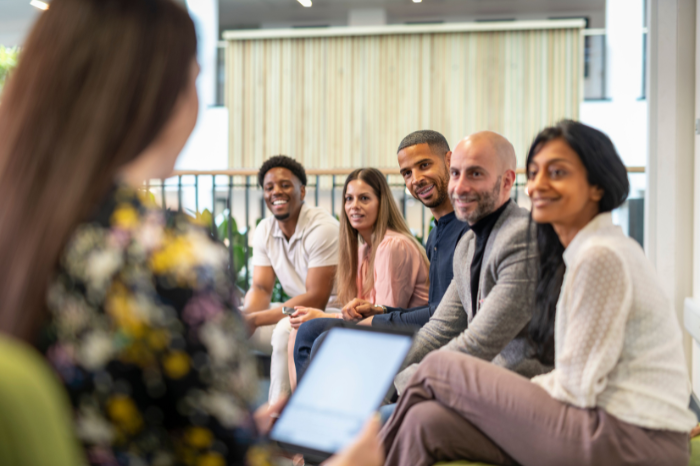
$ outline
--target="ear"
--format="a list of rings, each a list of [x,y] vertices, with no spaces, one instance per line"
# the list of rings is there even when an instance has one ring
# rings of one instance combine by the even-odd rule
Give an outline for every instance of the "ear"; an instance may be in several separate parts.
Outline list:
[[[508,170],[504,173],[503,178],[503,188],[506,192],[510,193],[511,190],[515,183],[516,175],[515,171],[513,170]]]
[[[592,201],[596,202],[600,202],[604,194],[604,190],[597,186],[592,186],[591,189],[590,197]]]
[[[445,164],[449,172],[450,164],[451,166],[451,161],[452,151],[448,151],[445,155]]]
[[[301,185],[300,188],[300,192],[301,196],[300,197],[301,201],[304,201],[306,192],[306,187],[305,185]]]

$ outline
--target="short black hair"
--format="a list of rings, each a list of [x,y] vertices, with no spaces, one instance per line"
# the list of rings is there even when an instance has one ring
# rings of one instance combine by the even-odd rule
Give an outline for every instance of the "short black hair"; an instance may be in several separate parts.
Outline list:
[[[270,158],[263,163],[258,172],[258,181],[260,186],[262,187],[264,183],[264,177],[269,170],[280,167],[285,168],[291,171],[293,175],[299,179],[303,186],[306,186],[307,182],[307,177],[303,165],[292,158],[284,155],[278,155]]]
[[[435,155],[444,156],[450,151],[449,145],[445,137],[439,132],[431,130],[419,130],[421,131],[416,131],[403,138],[397,150],[397,153],[406,148],[409,147],[420,144],[428,144],[431,150]]]

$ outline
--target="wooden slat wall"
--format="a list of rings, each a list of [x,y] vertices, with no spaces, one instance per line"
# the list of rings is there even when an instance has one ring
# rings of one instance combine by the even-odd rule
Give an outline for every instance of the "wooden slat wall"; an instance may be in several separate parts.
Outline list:
[[[396,147],[405,135],[418,129],[433,129],[444,133],[451,145],[472,132],[487,129],[502,133],[514,144],[521,166],[529,144],[539,129],[562,118],[578,118],[582,77],[580,28],[513,31],[436,33],[342,37],[229,40],[226,57],[226,100],[230,113],[230,168],[256,168],[270,156],[282,153],[297,158],[308,168],[329,169],[370,166],[396,167]]]

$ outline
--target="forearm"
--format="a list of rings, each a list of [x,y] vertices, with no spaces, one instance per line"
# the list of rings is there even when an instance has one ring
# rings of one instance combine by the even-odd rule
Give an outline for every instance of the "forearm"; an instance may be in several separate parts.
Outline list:
[[[301,306],[324,310],[327,306],[329,297],[328,293],[306,292],[306,293],[293,297],[284,303],[284,306],[290,307]]]
[[[395,379],[395,386],[399,393],[403,393],[405,388],[416,369],[418,364],[431,352],[438,349],[451,339],[448,335],[441,335],[434,321],[430,321],[416,335],[412,346]]]
[[[488,315],[489,309],[482,309],[479,322],[475,319],[471,322],[470,326],[444,346],[444,350],[457,351],[487,361],[493,360],[523,329],[527,324],[532,315],[522,315],[518,312],[503,312],[493,311],[493,315]],[[511,308],[507,308],[503,311],[513,310]]]
[[[275,308],[249,313],[249,322],[255,327],[265,326],[269,325],[273,325],[277,323],[285,317],[286,317],[282,312],[282,307],[277,307]]]
[[[421,334],[425,327],[417,333],[413,344],[401,368],[402,369],[411,365],[414,364],[420,363],[426,355],[442,346],[440,342],[430,339],[422,338]]]
[[[377,326],[386,325],[421,327],[425,325],[429,320],[431,315],[429,306],[427,306],[408,309],[394,308],[387,308],[387,313],[374,316],[372,324]]]
[[[468,317],[465,311],[454,281],[449,287],[435,312],[416,335],[413,346],[408,356],[404,367],[414,363],[420,362],[428,353],[445,345],[458,335],[468,327]]]
[[[418,306],[410,308],[403,308],[399,307],[385,306],[386,308],[386,312],[387,314],[394,313],[407,313],[422,309],[428,307],[426,306]]]
[[[527,281],[501,284],[492,289],[479,311],[467,328],[445,346],[446,350],[458,351],[488,361],[492,360],[525,328],[532,317],[532,310],[527,297],[535,294],[531,284]]]
[[[324,310],[328,298],[319,297],[317,293],[308,293],[308,292],[292,298],[287,301],[282,305],[268,310],[270,298],[267,299],[267,303],[264,308],[256,307],[248,308],[248,302],[260,305],[263,301],[259,299],[254,301],[256,294],[249,293],[246,297],[246,311],[250,316],[250,322],[256,327],[276,324],[286,316],[282,311],[283,307],[293,307],[298,306],[311,307]],[[248,298],[249,294],[251,297],[250,301]]]
[[[245,296],[245,312],[249,313],[261,311],[268,309],[270,305],[271,295],[272,294],[254,285]]]

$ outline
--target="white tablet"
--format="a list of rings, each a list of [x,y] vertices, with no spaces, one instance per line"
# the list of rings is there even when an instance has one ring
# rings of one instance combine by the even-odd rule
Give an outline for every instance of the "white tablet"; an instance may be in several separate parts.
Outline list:
[[[350,443],[355,438],[371,415],[378,409],[384,397],[391,387],[394,379],[412,344],[413,333],[409,331],[354,326],[332,328],[323,342],[271,432],[270,437],[284,449],[304,454],[306,460],[319,461],[327,458]]]

